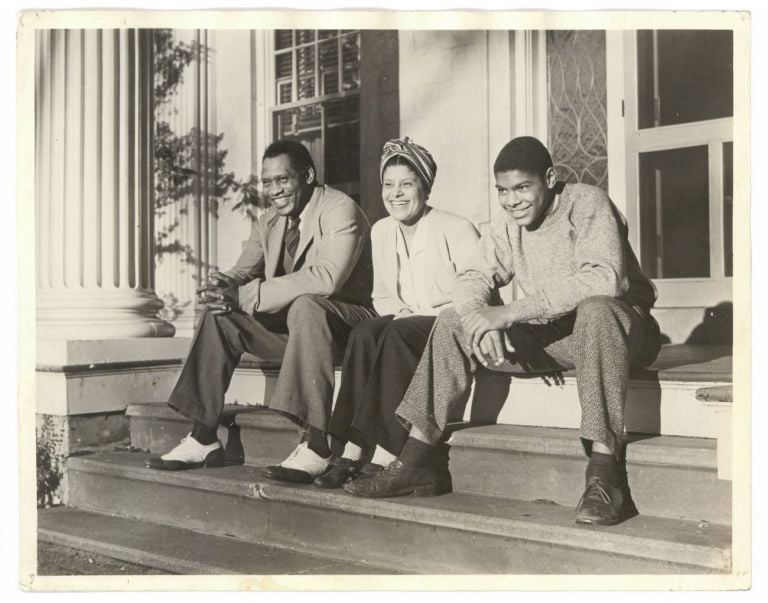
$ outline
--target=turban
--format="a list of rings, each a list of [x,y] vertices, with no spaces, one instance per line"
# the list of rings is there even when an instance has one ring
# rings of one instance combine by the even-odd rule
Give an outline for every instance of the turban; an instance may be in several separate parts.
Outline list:
[[[399,156],[407,160],[412,166],[416,172],[423,180],[427,188],[427,192],[431,191],[432,186],[436,175],[437,167],[432,155],[423,147],[411,141],[408,136],[402,140],[398,139],[394,139],[387,141],[384,145],[382,155],[380,162],[380,180],[383,180],[384,168],[386,164],[392,157]]]

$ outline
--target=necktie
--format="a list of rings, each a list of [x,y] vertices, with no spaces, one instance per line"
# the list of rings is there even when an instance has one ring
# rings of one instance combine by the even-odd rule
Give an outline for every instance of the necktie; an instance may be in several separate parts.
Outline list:
[[[283,265],[286,275],[293,271],[296,252],[299,244],[300,236],[299,226],[300,218],[289,218],[284,237],[284,250]]]

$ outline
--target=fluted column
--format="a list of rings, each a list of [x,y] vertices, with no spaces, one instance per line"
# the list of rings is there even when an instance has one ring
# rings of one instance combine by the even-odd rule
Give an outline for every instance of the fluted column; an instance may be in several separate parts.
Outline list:
[[[183,151],[178,153],[177,166],[188,174],[189,181],[179,185],[177,190],[165,195],[164,203],[156,209],[157,230],[162,245],[158,253],[156,291],[168,304],[167,318],[172,321],[179,335],[191,335],[197,318],[201,310],[196,301],[196,290],[207,278],[208,272],[215,263],[216,247],[216,181],[217,175],[216,152],[215,95],[212,91],[214,85],[215,65],[212,59],[213,32],[205,30],[172,30],[173,44],[181,44],[192,50],[191,60],[183,69],[180,80],[171,93],[156,110],[157,122],[164,123]]]
[[[36,218],[37,316],[38,338],[73,339],[100,339],[173,335],[174,327],[155,316],[163,304],[154,293],[153,192],[153,51],[151,30],[37,30],[36,35]]]

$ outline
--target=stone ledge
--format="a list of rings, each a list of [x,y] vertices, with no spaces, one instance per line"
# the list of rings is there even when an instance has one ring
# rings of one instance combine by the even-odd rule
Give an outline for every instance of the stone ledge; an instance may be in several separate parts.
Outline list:
[[[37,340],[36,353],[36,366],[45,367],[49,370],[53,367],[72,367],[98,365],[109,365],[142,362],[181,361],[186,357],[192,338],[181,337],[169,338],[135,338],[92,340]]]

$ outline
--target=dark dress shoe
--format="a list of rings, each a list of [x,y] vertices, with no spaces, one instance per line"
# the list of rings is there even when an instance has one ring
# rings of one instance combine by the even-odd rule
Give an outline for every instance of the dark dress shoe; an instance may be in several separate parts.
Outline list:
[[[223,448],[220,447],[207,454],[205,458],[201,461],[166,460],[160,457],[149,458],[145,463],[145,467],[157,470],[176,471],[192,469],[204,467],[221,467],[225,466],[225,457]]]
[[[360,471],[360,476],[368,476],[373,475],[379,472],[384,470],[385,466],[375,463],[366,463]]]
[[[587,486],[577,506],[577,523],[596,525],[615,525],[628,517],[622,511],[624,504],[624,496],[621,487],[612,484],[607,480],[597,475],[587,476]]]
[[[322,488],[334,489],[340,488],[346,483],[358,475],[361,469],[361,462],[344,458],[340,458],[330,466],[328,471],[314,480],[313,485]]]
[[[373,498],[380,498],[410,495],[415,496],[434,496],[450,492],[450,478],[429,464],[411,467],[403,464],[400,459],[396,459],[384,469],[366,478],[353,481],[344,486],[345,491],[357,496]]]
[[[272,479],[294,483],[301,483],[308,484],[313,482],[315,478],[307,472],[301,470],[286,468],[279,465],[265,467],[263,475]]]

